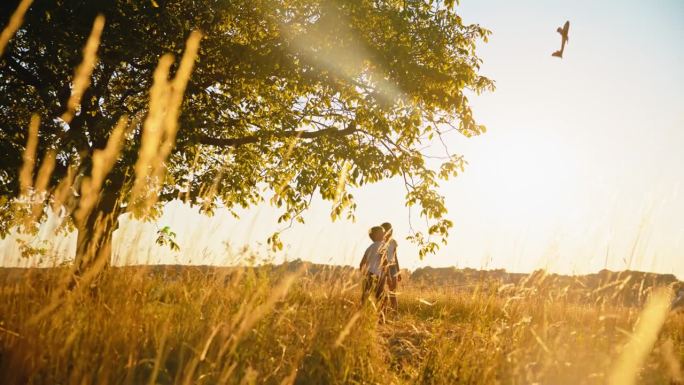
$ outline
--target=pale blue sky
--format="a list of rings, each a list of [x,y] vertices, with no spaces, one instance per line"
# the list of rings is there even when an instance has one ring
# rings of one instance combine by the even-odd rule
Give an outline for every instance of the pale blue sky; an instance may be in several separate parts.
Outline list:
[[[282,233],[287,249],[276,257],[301,258],[319,262],[356,264],[368,242],[366,228],[384,221],[393,222],[400,244],[399,257],[404,266],[414,268],[425,265],[500,268],[521,272],[543,267],[563,273],[587,273],[606,267],[614,269],[632,268],[684,275],[684,125],[684,1],[506,1],[462,0],[459,10],[465,22],[477,22],[493,31],[489,44],[480,45],[479,53],[484,60],[482,72],[496,81],[497,91],[471,98],[478,120],[490,129],[486,134],[475,138],[452,137],[451,151],[465,155],[469,163],[464,174],[442,186],[455,227],[448,246],[421,262],[414,247],[403,239],[408,233],[408,214],[403,202],[404,188],[394,179],[353,192],[358,202],[357,223],[329,221],[330,204],[316,200],[305,217],[307,222]],[[170,225],[178,234],[178,241],[184,252],[182,256],[171,256],[151,245],[152,230],[143,236],[141,244],[154,263],[163,254],[162,262],[219,263],[227,259],[222,242],[228,239],[234,251],[246,243],[259,251],[269,233],[277,229],[275,210],[265,205],[244,212],[239,222],[220,212],[211,219],[201,219],[188,208],[176,207],[165,214],[159,225]],[[570,40],[562,60],[549,56],[561,43],[555,29],[570,19]],[[137,232],[129,225],[124,231]]]

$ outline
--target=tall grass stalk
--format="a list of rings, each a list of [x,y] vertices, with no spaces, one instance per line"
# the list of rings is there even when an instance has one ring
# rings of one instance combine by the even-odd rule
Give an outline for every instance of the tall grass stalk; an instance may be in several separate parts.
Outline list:
[[[652,293],[650,298],[640,315],[634,331],[619,358],[616,365],[611,374],[608,381],[608,385],[632,385],[637,383],[638,375],[647,357],[652,350],[661,329],[668,315],[672,296],[671,290],[665,289],[660,289]]]
[[[80,105],[81,99],[85,91],[89,87],[91,80],[91,76],[97,60],[97,50],[99,46],[101,35],[104,28],[105,21],[104,16],[98,15],[95,20],[90,34],[83,51],[83,56],[82,61],[75,71],[72,82],[70,99],[68,99],[66,111],[62,114],[61,119],[68,124],[70,123]]]
[[[10,18],[9,23],[5,27],[0,34],[0,58],[4,52],[4,50],[10,40],[14,35],[21,25],[23,21],[23,18],[33,1],[34,0],[22,0],[19,4],[17,8]]]

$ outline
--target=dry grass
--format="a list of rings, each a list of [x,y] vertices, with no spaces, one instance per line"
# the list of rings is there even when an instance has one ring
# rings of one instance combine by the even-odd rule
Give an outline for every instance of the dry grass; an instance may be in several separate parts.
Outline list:
[[[588,305],[572,301],[557,290],[528,281],[501,291],[496,284],[456,291],[439,288],[401,287],[399,312],[386,324],[380,324],[374,305],[359,306],[359,277],[353,273],[328,272],[314,275],[275,268],[239,268],[207,271],[188,267],[177,274],[165,274],[150,268],[115,268],[85,272],[80,285],[67,290],[73,272],[67,268],[29,269],[16,276],[0,274],[0,376],[5,384],[433,384],[604,384],[610,376],[646,384],[666,384],[681,381],[684,358],[684,314],[667,314],[667,304],[658,298],[638,322],[641,309],[607,304]],[[162,56],[151,91],[150,109],[145,121],[131,201],[141,200],[141,212],[154,205],[156,195],[145,196],[144,191],[150,179],[160,183],[164,178],[164,162],[174,144],[181,98],[199,45],[200,35],[192,33],[175,79],[167,80],[172,57]],[[126,120],[121,120],[105,149],[94,154],[92,176],[83,183],[79,214],[85,219],[98,197],[103,182],[119,154]],[[67,122],[77,112],[81,94],[87,89],[104,20],[98,17],[74,78],[74,91],[64,118]],[[55,159],[46,156],[34,187],[33,179],[39,121],[31,120],[20,181],[22,194],[43,193],[46,189],[39,175],[51,173]],[[56,207],[65,201],[75,177],[72,164],[68,175],[52,193]],[[22,7],[0,40],[0,52],[21,21]],[[603,295],[609,298],[618,284],[607,287]]]
[[[449,292],[435,288],[429,292],[410,287],[401,292],[399,314],[386,324],[380,324],[372,305],[360,308],[356,274],[320,274],[313,276],[304,272],[290,273],[278,268],[203,270],[187,267],[176,275],[168,275],[143,267],[109,269],[96,289],[62,290],[65,270],[27,270],[22,277],[5,278],[0,293],[0,349],[2,366],[0,376],[10,383],[52,384],[110,383],[119,384],[225,384],[258,383],[337,384],[360,383],[404,384],[604,384],[618,359],[639,335],[637,308],[587,306],[560,299],[544,299],[537,295],[499,294],[494,288]],[[672,313],[665,319],[662,331],[653,333],[655,350],[646,350],[636,383],[647,384],[668,384],[682,374],[672,373],[672,362],[684,360],[684,315]]]

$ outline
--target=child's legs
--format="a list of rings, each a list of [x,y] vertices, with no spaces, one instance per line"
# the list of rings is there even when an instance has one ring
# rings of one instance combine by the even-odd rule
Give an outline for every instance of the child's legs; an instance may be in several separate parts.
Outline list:
[[[369,275],[367,274],[363,277],[362,282],[362,290],[361,301],[363,304],[367,300],[370,293],[370,288]]]
[[[385,323],[385,308],[387,300],[387,293],[385,287],[387,279],[387,275],[383,274],[382,276],[376,278],[375,295],[377,302],[377,308],[379,316],[379,320],[381,323]]]
[[[398,285],[398,281],[396,275],[390,275],[387,279],[388,288],[388,292],[387,296],[389,297],[390,306],[392,310],[397,311],[398,309],[398,304],[396,296],[396,292]]]
[[[400,272],[396,264],[390,264],[388,267],[388,277],[387,281],[389,292],[388,290],[388,294],[390,306],[394,311],[398,310],[398,305],[396,295],[398,284],[398,276]]]
[[[376,289],[377,283],[377,277],[371,273],[367,273],[364,278],[362,285],[362,296],[361,300],[363,304],[369,297],[371,292]]]
[[[375,288],[374,286],[375,292],[375,296],[378,301],[380,301],[383,299],[385,292],[385,285],[387,277],[386,274],[381,275],[383,276],[377,278]]]

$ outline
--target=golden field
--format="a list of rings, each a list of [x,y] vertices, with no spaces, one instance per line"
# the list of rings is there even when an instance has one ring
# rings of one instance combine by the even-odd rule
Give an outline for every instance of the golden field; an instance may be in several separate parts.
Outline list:
[[[56,384],[517,384],[604,384],[613,382],[640,332],[638,320],[647,318],[640,307],[611,304],[612,291],[603,291],[607,300],[593,304],[571,299],[562,287],[542,283],[538,276],[505,285],[493,280],[462,287],[439,285],[433,287],[409,282],[400,287],[398,313],[382,324],[373,305],[359,306],[359,275],[351,269],[324,268],[312,273],[305,268],[265,267],[210,269],[183,267],[170,271],[144,267],[110,268],[92,285],[66,290],[67,268],[16,270],[4,276],[0,299],[0,347],[3,383]],[[681,382],[681,364],[684,360],[684,314],[672,311],[665,315],[664,326],[645,325],[657,339],[636,371],[636,384],[668,384]]]

